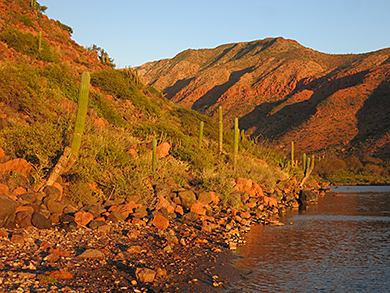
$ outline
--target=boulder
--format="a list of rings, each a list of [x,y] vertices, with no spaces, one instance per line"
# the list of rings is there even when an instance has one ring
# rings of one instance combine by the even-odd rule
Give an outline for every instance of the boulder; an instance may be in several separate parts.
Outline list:
[[[0,173],[10,173],[15,171],[19,173],[27,176],[28,175],[33,171],[33,167],[24,159],[19,158],[12,160],[6,162],[2,164],[0,164]]]
[[[299,203],[302,205],[307,205],[318,204],[318,194],[308,189],[304,189],[300,192],[299,197]]]
[[[186,191],[182,191],[178,194],[181,201],[181,205],[186,208],[189,209],[191,208],[192,204],[196,202],[196,196],[194,192],[190,190],[184,190]]]
[[[39,229],[50,229],[52,226],[52,224],[50,220],[41,214],[36,212],[35,211],[32,215],[31,222],[33,226]]]
[[[206,215],[206,209],[204,208],[204,204],[203,202],[198,200],[199,201],[197,201],[191,205],[190,211],[195,213],[199,215]]]
[[[204,205],[206,205],[210,204],[213,200],[212,195],[211,196],[210,192],[201,192],[198,197],[198,200],[204,203]]]
[[[19,211],[21,212],[17,212],[15,218],[15,223],[17,227],[24,228],[28,227],[32,225],[31,221],[33,212],[29,211]]]
[[[16,202],[12,200],[6,195],[0,194],[0,227],[4,227],[5,226],[14,219],[15,213],[17,206]]]
[[[80,212],[75,213],[75,221],[79,224],[83,226],[87,226],[89,222],[91,222],[94,218],[93,214],[89,212],[84,212],[80,211]]]
[[[80,258],[91,259],[103,259],[105,256],[105,254],[99,250],[95,249],[89,249],[85,251],[80,255],[79,256]]]
[[[255,182],[250,179],[240,178],[241,177],[237,178],[236,183],[235,190],[237,191],[246,192],[248,193],[250,197],[260,197],[264,196],[264,194],[262,188]]]

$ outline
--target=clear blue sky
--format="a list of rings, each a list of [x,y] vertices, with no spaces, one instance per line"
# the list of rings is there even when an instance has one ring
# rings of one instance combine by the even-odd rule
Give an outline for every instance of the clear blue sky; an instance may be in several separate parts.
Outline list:
[[[326,53],[362,53],[390,47],[390,0],[213,0],[113,0],[109,1],[93,0],[37,0],[40,4],[48,7],[46,14],[49,18],[57,20],[73,28],[72,38],[79,44],[86,47],[94,44],[106,50],[119,68],[136,66],[152,61],[173,57],[185,49],[212,48],[222,44],[264,39],[268,37],[282,37],[295,40],[307,47]]]

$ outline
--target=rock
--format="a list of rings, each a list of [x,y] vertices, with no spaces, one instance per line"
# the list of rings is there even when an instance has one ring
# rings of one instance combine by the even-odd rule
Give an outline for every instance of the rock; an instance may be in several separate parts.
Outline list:
[[[12,235],[10,239],[11,242],[17,244],[21,246],[23,246],[25,242],[24,239],[23,235],[16,233],[12,234]]]
[[[170,204],[168,200],[165,199],[162,195],[158,195],[157,198],[157,202],[158,200],[156,207],[157,210],[161,208],[166,208],[169,215],[175,211],[175,208]]]
[[[248,193],[250,197],[263,197],[264,195],[262,188],[255,182],[254,183],[251,179],[239,178],[241,177],[237,178],[236,183],[235,190],[237,191],[246,192]]]
[[[8,185],[2,184],[0,182],[0,194],[7,195],[9,194],[9,189]]]
[[[93,230],[97,229],[102,226],[103,226],[108,224],[104,221],[96,220],[91,220],[93,221],[89,222],[88,227],[91,229],[95,229]]]
[[[15,218],[15,223],[17,227],[24,228],[28,227],[32,225],[31,221],[33,212],[29,211],[19,211],[21,212],[17,212]]]
[[[212,196],[211,196],[210,192],[201,192],[198,197],[198,200],[204,203],[204,205],[206,205],[210,204],[213,200]]]
[[[127,249],[127,253],[132,254],[141,254],[142,252],[142,247],[137,245],[133,245],[135,246],[131,246]]]
[[[95,218],[100,216],[101,213],[105,212],[105,210],[101,208],[98,204],[94,203],[92,203],[84,205],[81,211],[90,212]]]
[[[113,211],[109,214],[111,215],[107,217],[107,221],[110,221],[114,223],[118,222],[122,222],[126,220],[126,217],[121,213],[117,211]]]
[[[177,205],[175,208],[174,212],[180,214],[180,215],[184,215],[184,211],[182,206],[181,205]]]
[[[89,249],[85,251],[80,255],[79,256],[80,258],[93,259],[103,259],[105,256],[105,254],[99,250],[93,249]]]
[[[318,204],[318,194],[308,189],[303,189],[300,194],[299,197],[299,201],[301,205],[305,205]]]
[[[137,280],[144,283],[148,283],[153,282],[156,276],[156,271],[146,268],[137,268],[136,271],[136,276]]]
[[[55,278],[58,279],[72,279],[73,277],[72,273],[60,269],[59,271],[51,271],[49,274],[50,276]]]
[[[209,192],[210,196],[211,196],[212,200],[215,204],[219,204],[220,200],[220,196],[216,193],[214,192]]]
[[[183,216],[183,221],[194,222],[196,222],[198,220],[199,216],[199,215],[191,211],[191,212],[188,213]]]
[[[43,190],[43,191],[46,195],[46,199],[51,198],[55,200],[58,200],[60,198],[61,194],[61,190],[54,186],[45,186]]]
[[[26,176],[31,174],[32,170],[33,172],[33,167],[24,159],[19,158],[12,160],[6,162],[2,164],[0,164],[0,173],[8,173],[15,172],[15,171],[22,174]]]
[[[203,202],[198,200],[199,201],[197,201],[191,205],[190,211],[195,213],[199,215],[206,215],[206,209],[204,208],[204,204]]]
[[[278,205],[278,203],[276,199],[272,197],[270,197],[264,196],[263,199],[264,203],[270,207],[277,207]]]
[[[56,254],[50,254],[46,256],[46,258],[45,256],[43,260],[49,262],[57,262],[60,258],[60,256]]]
[[[117,212],[123,215],[124,219],[123,220],[127,218],[129,215],[129,214],[133,213],[134,210],[140,206],[133,201],[128,202],[130,203],[124,204],[111,206],[108,211],[111,212]]]
[[[196,196],[194,192],[190,190],[184,190],[186,191],[182,191],[178,194],[181,201],[181,205],[186,208],[189,209],[191,208],[192,204],[196,202]]]
[[[251,217],[251,214],[248,212],[240,212],[240,217],[243,219],[247,219]]]
[[[169,220],[162,216],[158,215],[156,215],[153,219],[152,224],[158,229],[163,229],[163,230],[168,228],[169,224]]]
[[[80,212],[82,211],[75,213],[75,220],[78,224],[83,226],[87,226],[89,222],[91,222],[94,218],[93,214],[89,212]]]
[[[101,225],[103,226],[99,226],[97,229],[98,231],[103,233],[107,233],[111,231],[111,227],[108,225]]]
[[[16,202],[15,202],[8,197],[8,196],[0,194],[0,227],[4,227],[5,226],[14,219],[15,213],[17,206]]]
[[[158,146],[157,146],[156,150],[156,154],[158,159],[163,158],[169,155],[169,152],[171,148],[170,144],[166,142],[163,142],[163,143]]]
[[[41,214],[37,212],[34,212],[32,215],[31,222],[33,226],[39,229],[50,229],[52,226],[52,224],[50,220]]]
[[[54,214],[62,214],[64,209],[65,209],[65,205],[60,202],[59,202],[53,198],[48,198],[50,199],[46,200],[46,203],[45,203],[48,210],[49,211]]]
[[[167,276],[167,272],[166,269],[164,269],[158,268],[156,271],[156,278],[160,278],[165,277]]]
[[[34,193],[25,193],[17,195],[18,200],[24,203],[33,203],[37,201],[37,195]]]

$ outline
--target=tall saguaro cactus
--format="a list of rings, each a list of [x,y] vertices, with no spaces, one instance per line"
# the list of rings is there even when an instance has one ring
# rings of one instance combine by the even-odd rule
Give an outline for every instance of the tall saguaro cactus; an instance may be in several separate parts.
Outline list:
[[[64,172],[68,171],[73,165],[76,162],[81,144],[81,140],[84,129],[85,123],[85,119],[87,112],[89,90],[90,80],[90,76],[89,72],[83,72],[81,78],[81,82],[79,92],[78,106],[77,110],[76,119],[72,141],[70,147],[65,147],[63,155],[60,158],[56,165],[52,170],[48,179],[47,180],[46,185],[53,185],[57,178]]]
[[[239,134],[240,134],[238,126],[238,118],[235,118],[234,123],[234,143],[233,147],[234,155],[234,168],[236,168],[237,160],[238,150]]]
[[[218,127],[219,125],[218,136],[218,142],[219,152],[222,153],[223,151],[223,119],[222,106],[219,106],[219,122]]]
[[[202,121],[200,122],[199,133],[199,138],[198,145],[198,149],[200,149],[202,145],[203,136],[204,122]]]

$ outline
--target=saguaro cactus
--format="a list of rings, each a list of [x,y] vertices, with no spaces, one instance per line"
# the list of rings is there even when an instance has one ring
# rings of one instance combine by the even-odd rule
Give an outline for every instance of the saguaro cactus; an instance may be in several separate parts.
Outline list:
[[[79,150],[81,145],[81,141],[82,135],[84,131],[85,122],[85,118],[87,113],[88,99],[89,92],[90,76],[89,72],[84,72],[81,77],[81,82],[79,92],[78,108],[77,111],[76,119],[72,141],[70,147],[65,147],[64,154],[60,158],[56,165],[51,172],[49,177],[45,185],[52,185],[56,180],[62,173],[68,171],[72,167],[76,160],[78,156]]]
[[[294,155],[294,141],[292,141],[291,144],[291,166],[293,167],[295,166]]]
[[[240,134],[238,126],[238,118],[235,118],[234,123],[234,143],[233,147],[234,155],[234,167],[236,167],[237,161],[238,150],[239,134]]]
[[[304,172],[304,178],[303,178],[301,183],[300,185],[302,188],[307,179],[308,179],[314,168],[314,154],[311,159],[311,161],[309,156],[307,159],[306,168]]]
[[[223,151],[223,119],[222,106],[219,106],[219,122],[218,127],[219,125],[218,136],[218,142],[219,152],[222,153]]]
[[[202,121],[200,122],[199,133],[198,148],[200,149],[202,144],[203,136],[204,122]]]

